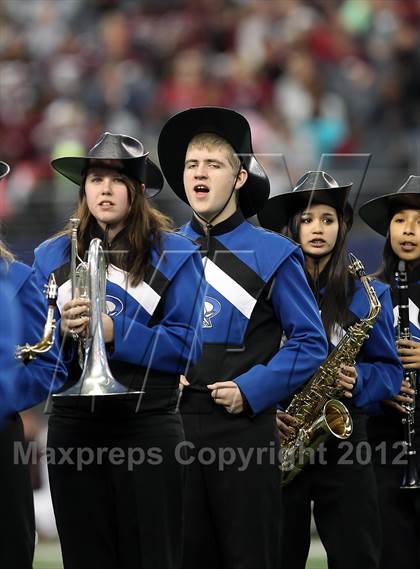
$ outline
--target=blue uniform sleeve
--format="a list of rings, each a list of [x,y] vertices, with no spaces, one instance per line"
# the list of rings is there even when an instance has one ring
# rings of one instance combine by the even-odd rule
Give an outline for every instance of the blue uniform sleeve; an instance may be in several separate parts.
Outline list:
[[[34,272],[34,278],[39,290],[42,291],[43,289],[44,284],[47,282],[49,275],[45,275],[41,268],[40,264],[38,259],[37,250],[35,250],[34,260],[32,268]]]
[[[124,312],[117,316],[113,317],[114,325],[114,348],[110,359],[122,361],[170,373],[185,373],[189,365],[193,365],[201,355],[202,347],[201,327],[203,315],[203,303],[205,288],[204,272],[199,252],[193,252],[174,276],[169,285],[164,296],[164,314],[159,324],[149,327],[126,316]]]
[[[13,360],[13,354],[17,343],[18,335],[16,329],[15,317],[12,305],[12,292],[8,284],[2,278],[0,281],[0,300],[1,304],[0,317],[0,426],[3,419],[9,414],[15,411],[14,377],[16,366]]]
[[[392,305],[389,288],[381,296],[380,301],[382,306],[380,314],[369,334],[369,338],[365,342],[363,346],[363,361],[356,364],[357,376],[356,386],[353,390],[353,403],[359,407],[366,407],[369,412],[373,411],[377,402],[386,399],[391,399],[399,393],[403,376],[403,368],[396,349]]]
[[[2,336],[1,341],[7,343],[1,354],[1,374],[0,379],[4,399],[0,408],[0,414],[4,415],[12,412],[24,410],[45,400],[51,392],[58,390],[63,384],[66,378],[66,370],[60,358],[57,341],[48,352],[39,355],[33,360],[26,364],[15,359],[14,354],[16,345],[35,344],[40,340],[43,334],[46,315],[44,300],[32,272],[13,299],[9,297],[8,310],[3,311],[1,324]],[[1,301],[4,307],[7,303],[3,288]]]
[[[327,356],[328,345],[315,299],[310,289],[303,269],[301,253],[295,252],[285,260],[276,273],[272,293],[272,300],[274,311],[284,331],[287,341],[269,362],[265,365],[258,364],[235,379],[241,391],[245,396],[253,412],[257,413],[278,402],[287,398],[312,376]]]

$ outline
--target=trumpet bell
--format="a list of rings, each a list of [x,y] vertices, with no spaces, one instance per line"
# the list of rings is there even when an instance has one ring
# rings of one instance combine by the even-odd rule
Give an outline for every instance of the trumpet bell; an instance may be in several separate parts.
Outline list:
[[[91,349],[87,348],[85,354],[85,363],[81,377],[75,384],[66,390],[55,394],[54,397],[79,396],[96,396],[115,395],[138,394],[141,392],[139,391],[130,390],[117,381],[113,376],[109,367],[106,357],[96,359],[90,356]]]

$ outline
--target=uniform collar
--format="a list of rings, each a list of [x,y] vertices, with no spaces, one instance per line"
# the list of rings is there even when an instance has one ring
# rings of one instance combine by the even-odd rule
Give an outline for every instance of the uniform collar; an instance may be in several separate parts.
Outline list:
[[[230,217],[223,221],[213,226],[211,226],[210,231],[211,236],[215,236],[227,233],[231,231],[237,227],[245,221],[245,219],[241,211],[238,208]],[[194,215],[193,216],[191,222],[191,226],[194,231],[200,235],[206,235],[203,227]]]
[[[108,241],[108,237],[103,230],[99,225],[95,219],[89,229],[89,241],[94,238],[100,238],[103,244],[103,248],[107,250],[111,250],[121,248],[122,244],[126,245],[127,241],[127,227],[122,228],[114,237],[111,243]]]

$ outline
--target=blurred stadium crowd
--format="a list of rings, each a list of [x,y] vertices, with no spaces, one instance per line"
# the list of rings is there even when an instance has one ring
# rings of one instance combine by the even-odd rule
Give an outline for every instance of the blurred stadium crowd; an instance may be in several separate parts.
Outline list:
[[[231,107],[244,113],[252,124],[255,152],[284,155],[267,160],[273,194],[286,190],[306,169],[317,169],[321,153],[370,153],[372,157],[365,185],[370,193],[395,190],[410,173],[420,173],[420,2],[416,0],[228,0],[1,0],[0,5],[0,157],[11,164],[14,172],[0,190],[0,213],[9,245],[25,260],[31,262],[33,246],[63,225],[75,201],[76,193],[72,184],[53,176],[48,162],[58,155],[81,155],[104,130],[129,134],[141,138],[154,155],[159,130],[169,115],[190,106],[218,105]],[[168,189],[161,194],[160,205],[181,223],[187,214]]]

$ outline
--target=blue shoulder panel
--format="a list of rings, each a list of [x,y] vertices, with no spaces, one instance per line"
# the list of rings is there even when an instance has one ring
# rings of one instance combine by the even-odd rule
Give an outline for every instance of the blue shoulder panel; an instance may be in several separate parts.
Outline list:
[[[19,292],[24,285],[26,281],[30,278],[32,273],[32,269],[26,265],[20,262],[16,261],[9,263],[5,262],[4,259],[0,259],[0,273],[5,276],[7,275],[7,279],[11,286],[11,293],[12,297],[17,296]]]
[[[70,252],[70,239],[68,235],[63,235],[58,237],[54,237],[43,242],[34,250],[35,260],[35,265],[38,270],[42,272],[44,279],[48,279],[50,273],[60,267],[69,260]]]

